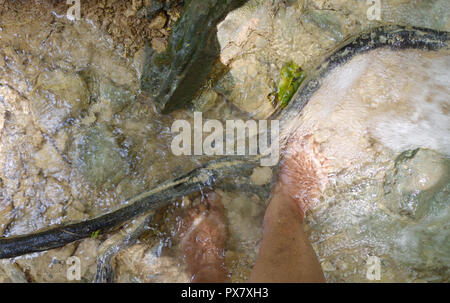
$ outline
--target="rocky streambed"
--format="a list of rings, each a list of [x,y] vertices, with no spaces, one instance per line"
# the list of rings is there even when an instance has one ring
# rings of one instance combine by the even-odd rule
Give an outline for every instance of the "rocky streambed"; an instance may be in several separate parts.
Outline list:
[[[0,231],[3,236],[24,234],[51,226],[84,220],[119,208],[129,198],[163,181],[180,175],[206,162],[208,157],[176,157],[168,149],[172,140],[171,125],[174,119],[193,120],[193,110],[203,111],[204,117],[222,120],[264,118],[274,111],[270,97],[277,89],[282,67],[291,61],[308,71],[347,37],[376,25],[395,23],[450,31],[449,1],[382,1],[381,20],[369,20],[365,1],[250,1],[231,12],[218,24],[216,36],[220,62],[215,62],[208,80],[198,90],[190,106],[166,115],[159,114],[150,95],[141,92],[140,87],[149,52],[163,54],[170,44],[169,36],[182,11],[182,1],[96,1],[81,7],[82,20],[72,22],[66,18],[67,5],[33,4],[4,1],[0,13]],[[381,51],[349,63],[349,68],[336,71],[308,106],[300,120],[305,133],[312,132],[324,155],[330,159],[329,185],[307,218],[307,228],[328,281],[366,281],[367,262],[369,255],[381,259],[382,281],[448,281],[449,248],[448,243],[449,162],[448,137],[448,53],[434,57],[418,52],[395,54]],[[134,242],[124,246],[112,259],[116,281],[157,282],[183,282],[189,280],[176,239],[180,218],[192,206],[200,203],[200,195],[177,200],[158,212],[150,223],[137,219],[124,227],[125,232],[144,222],[145,231]],[[0,281],[67,281],[67,258],[79,256],[82,266],[81,281],[94,281],[98,260],[110,242],[120,237],[120,231],[86,239],[58,249],[0,261]],[[254,194],[231,190],[222,193],[227,217],[229,235],[226,252],[226,261],[232,281],[246,281],[255,259],[261,237],[263,215],[267,201]],[[258,185],[270,182],[270,173],[259,167],[251,179]],[[435,94],[433,102],[426,102],[423,87]],[[414,104],[401,95],[406,93],[421,96]],[[402,76],[403,67],[412,75],[406,82]],[[399,138],[394,135],[396,130],[405,130]],[[351,78],[356,69],[360,78]],[[405,136],[416,140],[401,140]]]

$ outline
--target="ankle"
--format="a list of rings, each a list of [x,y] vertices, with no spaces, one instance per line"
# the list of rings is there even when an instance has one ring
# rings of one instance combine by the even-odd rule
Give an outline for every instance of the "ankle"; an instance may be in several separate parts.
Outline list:
[[[298,202],[285,190],[282,185],[277,184],[273,190],[271,199],[266,211],[264,219],[264,225],[266,226],[274,222],[294,222],[292,221],[303,223],[304,213]]]

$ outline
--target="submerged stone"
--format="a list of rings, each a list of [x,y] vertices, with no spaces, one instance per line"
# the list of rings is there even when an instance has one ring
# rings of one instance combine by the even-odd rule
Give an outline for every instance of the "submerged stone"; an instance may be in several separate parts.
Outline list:
[[[187,2],[182,16],[173,29],[166,51],[160,54],[156,54],[149,50],[141,81],[141,88],[150,93],[159,110],[164,113],[168,113],[183,106],[192,100],[195,94],[205,80],[219,54],[220,48],[217,39],[217,24],[224,19],[228,12],[244,4],[248,0],[230,0],[226,1],[212,0],[208,1],[198,0],[192,0]]]
[[[311,22],[320,28],[324,31],[330,34],[335,41],[340,41],[344,39],[346,33],[344,32],[343,27],[341,23],[341,13],[329,10],[310,10],[305,13],[304,17],[307,21]]]
[[[42,129],[49,133],[53,133],[60,128],[67,118],[79,115],[81,111],[87,107],[89,99],[89,91],[86,84],[79,75],[71,73],[64,72],[60,70],[56,70],[51,72],[47,72],[40,75],[38,79],[37,89],[32,97],[31,102],[33,114],[37,122]]]
[[[152,0],[146,9],[146,17],[151,20],[155,15],[163,9],[163,5],[162,1],[156,0]]]
[[[109,184],[116,184],[128,173],[129,167],[128,161],[126,159],[126,151],[119,147],[113,134],[106,126],[100,124],[89,129],[80,139],[76,146],[78,156],[77,157],[77,163],[84,177],[89,181],[97,185],[106,183]]]
[[[120,112],[123,108],[129,104],[134,101],[135,95],[130,91],[126,89],[116,86],[111,83],[107,82],[101,82],[99,88],[99,97],[100,101],[106,100],[111,108],[113,112]]]
[[[427,215],[434,208],[444,207],[444,205],[439,206],[440,204],[438,195],[443,191],[448,182],[450,168],[449,161],[444,157],[435,151],[423,149],[417,149],[402,153],[395,162],[395,167],[387,176],[384,188],[387,196],[386,197],[387,207],[391,210],[400,215],[409,217],[415,219],[419,219]]]

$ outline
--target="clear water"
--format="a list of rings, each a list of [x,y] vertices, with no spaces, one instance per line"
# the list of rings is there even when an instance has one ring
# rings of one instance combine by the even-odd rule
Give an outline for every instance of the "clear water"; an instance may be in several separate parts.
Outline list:
[[[419,51],[403,51],[377,50],[365,55],[357,56],[344,66],[336,69],[326,77],[323,85],[310,101],[299,120],[299,132],[311,133],[320,144],[322,154],[329,159],[329,184],[320,202],[308,215],[310,235],[329,281],[363,281],[368,268],[366,263],[370,255],[378,257],[381,262],[381,281],[447,281],[449,276],[449,201],[449,134],[450,120],[447,111],[450,79],[448,71],[450,60],[448,50],[432,54]]]
[[[174,119],[193,120],[192,112],[188,110],[165,116],[156,114],[149,100],[140,94],[137,83],[143,58],[124,58],[108,36],[88,22],[73,24],[62,18],[23,7],[19,24],[15,15],[2,14],[0,26],[0,232],[5,236],[27,233],[56,224],[82,220],[117,209],[129,198],[163,181],[188,171],[207,161],[206,157],[175,157],[168,149],[173,136],[170,127]],[[448,281],[449,248],[449,122],[448,117],[449,57],[416,53],[392,54],[378,51],[370,57],[357,58],[344,68],[336,71],[307,107],[298,122],[303,133],[313,133],[323,153],[331,162],[327,187],[319,203],[307,215],[307,229],[328,281],[367,281],[367,256],[377,256],[381,262],[381,281]],[[188,281],[176,238],[179,221],[189,206],[199,202],[201,196],[174,202],[159,213],[136,244],[121,251],[116,258],[117,281]],[[262,229],[262,219],[267,202],[253,194],[227,190],[223,195],[229,229],[226,258],[232,281],[245,281],[256,257]],[[96,269],[96,259],[106,241],[106,237],[86,240],[49,252],[30,255],[0,262],[0,278],[4,281],[66,281],[65,260],[73,254],[83,259],[83,280],[92,282]],[[277,43],[291,39],[289,35],[302,36],[295,28],[280,22],[275,29],[275,38],[282,58],[289,52],[305,64],[326,51],[340,39],[334,29],[325,34],[305,21],[309,36],[303,42]],[[214,99],[204,116],[224,120],[231,117],[245,119],[252,115],[235,108],[217,87],[202,95],[196,104]],[[257,95],[260,88],[250,80],[237,88],[240,92],[235,97],[250,102],[243,107],[258,109],[254,99],[265,100],[267,94]],[[287,20],[296,19],[296,12],[293,6],[279,12]],[[321,43],[310,46],[313,35]],[[358,7],[356,15],[364,13],[364,7]],[[409,10],[404,4],[398,10]]]

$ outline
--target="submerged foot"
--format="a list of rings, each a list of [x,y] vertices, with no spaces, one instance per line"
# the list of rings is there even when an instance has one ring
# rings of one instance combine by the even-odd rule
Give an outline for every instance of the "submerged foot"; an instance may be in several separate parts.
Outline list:
[[[206,197],[205,204],[201,204],[190,210],[188,214],[183,219],[180,230],[180,243],[191,278],[191,282],[225,282],[228,278],[228,274],[225,265],[225,258],[224,254],[226,239],[226,230],[224,210],[220,196],[215,193],[209,193]]]
[[[297,204],[304,213],[311,204],[315,202],[321,191],[323,191],[327,182],[327,173],[328,161],[319,151],[319,144],[315,142],[312,136],[309,135],[304,137],[293,139],[286,149],[286,153],[282,162],[279,174],[279,179],[276,190],[281,190],[288,194]]]

